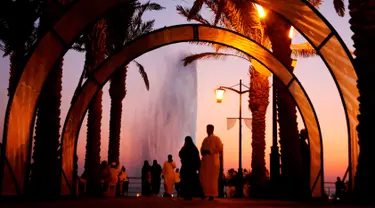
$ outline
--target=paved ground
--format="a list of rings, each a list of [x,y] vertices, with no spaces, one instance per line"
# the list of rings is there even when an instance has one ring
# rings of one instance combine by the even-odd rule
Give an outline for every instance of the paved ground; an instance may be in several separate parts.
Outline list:
[[[213,201],[203,201],[200,199],[195,199],[192,201],[185,201],[180,199],[154,198],[145,198],[141,197],[139,198],[128,198],[98,199],[67,200],[55,202],[46,202],[42,203],[38,202],[28,203],[14,203],[0,204],[2,208],[35,208],[82,208],[122,208],[126,207],[137,208],[144,208],[148,207],[152,208],[177,207],[175,208],[189,207],[193,208],[206,207],[216,208],[227,207],[241,207],[264,208],[271,208],[275,207],[280,208],[288,207],[289,208],[300,207],[304,208],[313,207],[338,207],[342,208],[357,207],[361,206],[354,206],[338,204],[334,204],[319,202],[301,203],[303,202],[294,202],[266,200],[229,199],[220,199]]]

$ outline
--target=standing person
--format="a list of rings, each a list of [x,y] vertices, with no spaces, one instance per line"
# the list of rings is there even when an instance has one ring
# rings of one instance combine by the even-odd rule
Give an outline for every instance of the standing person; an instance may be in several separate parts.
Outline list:
[[[120,185],[119,183],[120,191],[120,196],[127,196],[128,194],[128,189],[129,183],[127,174],[126,170],[124,166],[122,166],[121,171],[119,177],[119,181]]]
[[[181,193],[185,200],[192,200],[193,195],[198,195],[195,192],[201,188],[196,186],[200,185],[199,184],[199,180],[197,172],[199,171],[200,165],[200,159],[199,152],[197,148],[193,142],[191,137],[187,136],[186,138],[185,136],[185,141],[184,145],[179,152],[179,156],[181,160],[181,169],[180,173],[181,179]]]
[[[220,172],[220,154],[223,150],[223,145],[221,140],[218,136],[214,135],[214,126],[210,124],[211,125],[207,125],[207,132],[208,136],[204,139],[202,143],[201,150],[202,160],[200,170],[200,179],[203,189],[204,197],[208,197],[210,201],[215,199],[213,198],[218,196],[218,184]]]
[[[150,166],[147,160],[145,160],[142,169],[142,196],[146,196],[149,197],[151,194],[151,171]]]
[[[160,192],[161,177],[162,169],[160,165],[158,164],[157,160],[154,160],[151,169],[151,174],[152,180],[151,178],[152,184],[152,191],[154,195],[158,195]]]
[[[335,184],[336,191],[335,196],[336,200],[340,200],[342,196],[342,194],[345,189],[345,185],[343,181],[341,181],[340,177],[337,177],[337,180]]]
[[[177,197],[178,197],[182,196],[180,195],[181,191],[180,180],[181,182],[180,175],[180,171],[177,167],[175,174],[175,189],[177,193]]]
[[[111,179],[109,183],[109,186],[106,193],[107,196],[112,197],[116,196],[116,189],[118,182],[118,178],[121,171],[118,167],[118,166],[116,162],[112,162],[111,164],[110,171]]]
[[[303,197],[309,198],[310,196],[310,151],[307,139],[308,139],[308,134],[305,128],[300,131],[300,149],[302,158],[303,166],[302,173],[303,179],[303,183],[301,184],[303,193]]]
[[[176,165],[174,161],[173,163],[172,155],[168,155],[168,160],[165,162],[164,163],[162,173],[163,173],[164,185],[164,191],[165,189],[164,197],[171,197],[173,193],[173,188],[175,181],[175,177],[174,170],[176,167]]]
[[[101,169],[100,176],[102,183],[102,194],[105,195],[108,190],[109,184],[111,180],[111,174],[110,167],[108,165],[107,161],[102,161],[100,165],[100,171]]]

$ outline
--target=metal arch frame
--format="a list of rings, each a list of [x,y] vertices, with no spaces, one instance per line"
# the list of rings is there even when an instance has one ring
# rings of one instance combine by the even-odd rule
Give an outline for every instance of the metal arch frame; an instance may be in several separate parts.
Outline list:
[[[353,173],[352,160],[352,153],[351,149],[352,145],[351,127],[349,118],[349,114],[342,90],[336,77],[333,71],[323,55],[321,54],[320,49],[334,36],[338,41],[342,47],[351,63],[356,74],[356,70],[354,66],[354,60],[349,50],[346,46],[344,42],[338,33],[325,17],[311,4],[306,0],[300,0],[307,6],[308,6],[310,10],[314,12],[326,26],[330,29],[330,33],[318,47],[316,47],[303,31],[298,28],[293,22],[293,20],[290,20],[284,16],[285,15],[275,10],[272,10],[275,12],[281,17],[294,27],[314,48],[323,61],[331,75],[337,88],[342,104],[344,110],[347,129],[348,139],[348,157],[349,179],[350,177],[349,184],[349,190],[353,190],[353,181],[355,174],[355,170]],[[248,0],[258,4],[263,6],[264,5],[256,0]]]
[[[109,11],[120,4],[125,3],[130,0],[108,0],[104,3],[99,0],[74,0],[71,4],[67,6],[67,12],[52,26],[44,33],[42,38],[37,41],[32,48],[31,52],[28,56],[28,60],[20,77],[18,77],[17,86],[9,98],[6,110],[3,134],[3,142],[0,160],[0,196],[3,195],[4,189],[4,175],[6,166],[7,166],[10,176],[9,180],[11,180],[17,195],[22,195],[27,184],[24,184],[28,179],[27,173],[30,169],[31,157],[32,139],[35,117],[36,119],[36,106],[38,101],[39,95],[34,104],[34,108],[32,111],[32,118],[29,124],[29,134],[28,141],[25,139],[25,145],[28,145],[27,155],[25,161],[26,168],[22,178],[17,178],[15,175],[7,156],[7,144],[9,125],[9,119],[17,90],[22,85],[26,86],[34,92],[40,93],[48,76],[56,62],[58,60],[64,56],[66,52],[70,49],[70,45],[77,39],[79,34],[80,34],[101,18]],[[25,76],[25,72],[29,72],[33,70],[32,68],[36,68],[35,63],[32,61],[40,63],[41,62],[46,65],[52,65],[43,72],[48,71],[47,75],[43,78],[42,83],[43,83],[40,89],[36,89],[32,86],[28,85],[29,80],[22,81]],[[91,16],[86,16],[81,19],[81,23],[77,23],[73,25],[75,30],[73,34],[64,34],[64,31],[58,33],[66,22],[66,18],[78,16],[84,16],[76,13],[78,8],[89,5],[95,5],[91,7],[97,10],[92,10]],[[50,43],[54,41],[57,43],[52,43],[54,47],[62,47],[61,52],[57,58],[53,58],[52,61],[47,61],[45,57],[41,57],[35,54],[45,52],[46,47],[43,43]],[[100,2],[100,9],[94,7]],[[18,184],[21,182],[23,183],[22,187]],[[29,92],[22,92],[24,93],[32,94]]]
[[[84,90],[91,81],[95,84],[96,91],[88,95],[88,96],[92,95],[90,102],[85,106],[83,108],[82,116],[77,124],[77,128],[75,134],[74,143],[73,160],[75,153],[76,155],[79,133],[80,129],[86,113],[93,100],[92,98],[94,97],[110,79],[110,77],[114,75],[118,69],[125,65],[132,60],[148,52],[167,45],[192,41],[206,42],[219,44],[227,46],[243,52],[246,54],[248,53],[231,45],[226,44],[222,42],[208,41],[199,39],[198,28],[201,27],[206,27],[218,30],[226,31],[246,39],[260,47],[271,54],[271,52],[263,46],[252,40],[238,33],[222,28],[200,25],[202,24],[189,24],[185,25],[177,25],[159,29],[139,37],[126,45],[130,45],[134,42],[158,32],[179,27],[192,27],[192,32],[194,33],[194,37],[190,39],[179,40],[166,43],[165,42],[150,48],[146,51],[142,51],[126,59],[122,63],[119,67],[112,71],[112,73],[105,77],[104,81],[100,82],[96,80],[94,76],[98,72],[103,71],[102,67],[111,62],[111,58],[117,54],[109,57],[96,68],[89,76],[82,87],[77,92],[77,96],[73,98],[71,106],[66,117],[62,133],[62,151],[64,154],[64,143],[65,135],[68,124],[72,117],[77,117],[71,114],[78,99]],[[304,115],[298,103],[289,88],[290,84],[295,81],[302,91],[312,110],[312,113],[316,122],[316,126],[318,133],[320,145],[320,158],[321,160],[323,154],[322,141],[322,136],[320,126],[317,115],[311,101],[302,85],[294,74],[288,71],[287,71],[291,76],[287,86],[284,82],[283,84],[288,90],[300,112],[305,126],[308,129]],[[317,179],[321,176],[322,184],[324,183],[323,171],[323,161],[320,160],[320,166],[321,170],[318,172],[314,183],[312,184],[310,179],[310,187],[312,191],[315,187]],[[75,175],[72,175],[72,185],[65,176],[65,183],[69,186],[75,187],[76,184]],[[256,58],[252,57],[269,70],[273,71],[266,66]],[[276,60],[286,69],[285,65],[280,62],[277,58],[271,55]],[[118,54],[127,48],[125,46]],[[324,191],[324,186],[322,186],[320,191]],[[64,158],[62,155],[62,163],[64,163]],[[72,193],[74,195],[75,189],[69,189],[74,191]]]
[[[4,148],[2,152],[6,157],[6,140],[7,136],[5,132],[9,132],[8,131],[11,125],[14,129],[14,127],[17,123],[17,121],[13,121],[8,124],[8,120],[10,116],[9,113],[13,113],[11,111],[12,103],[14,101],[14,97],[13,95],[12,100],[9,100],[6,114],[6,118],[4,124],[5,125],[4,132]],[[44,38],[40,43],[44,43],[43,42],[47,35],[51,36],[46,38],[51,38],[53,39],[49,41],[56,41],[57,38],[55,32],[54,34],[53,30],[49,30]],[[29,74],[32,69],[27,69],[27,65],[25,71],[24,69],[23,75],[19,81],[15,93],[17,93],[17,89],[21,87],[23,87],[19,85],[26,84],[21,82],[22,78],[27,76],[27,71]],[[17,127],[21,126],[22,129],[26,131],[30,131],[31,128],[30,128],[32,121],[27,121],[24,123],[20,123],[22,124]],[[94,12],[95,17],[89,17],[92,18],[100,18],[98,17],[106,12],[104,11],[98,11],[100,12],[93,10],[88,10],[92,12],[86,14],[93,15]],[[327,21],[313,8],[304,0],[303,3],[309,6],[319,18],[325,22],[327,27]],[[27,108],[30,108],[28,113],[30,113],[30,110],[35,111],[35,104],[37,103],[32,103],[32,101],[37,99],[31,98],[31,101],[28,102],[24,101],[31,106]],[[0,173],[0,177],[3,181],[4,174],[3,176],[4,170],[4,160],[1,160],[1,167],[2,171]],[[51,65],[50,63],[46,61],[47,57],[36,57],[35,60],[40,61],[44,60],[46,65]],[[78,32],[83,32],[80,29],[77,33],[77,28],[75,28],[70,30],[70,32],[76,37],[78,36]],[[65,45],[61,45],[61,41],[60,44],[55,43],[54,46],[57,47],[62,47],[65,49],[60,49],[62,53],[66,51],[66,47]],[[342,44],[343,41],[338,37],[340,36],[335,36],[339,42],[340,42],[347,54],[348,54],[348,51],[344,44]],[[116,4],[120,4],[119,0],[114,3],[116,1],[114,0],[107,0],[106,2],[101,4],[105,4],[108,6],[109,2],[113,3]],[[27,139],[31,139],[19,133],[14,136],[16,137],[20,137],[27,142]],[[34,84],[38,84],[38,85],[44,83],[44,82],[46,78],[45,76],[39,80],[39,84],[35,83],[35,76],[34,79]],[[89,4],[86,0],[81,0],[76,3],[81,3],[86,1],[86,4],[82,3],[87,6],[94,3],[92,0]],[[30,91],[24,90],[24,95],[29,96],[34,96]],[[332,30],[332,25],[331,27],[328,23],[328,26],[332,33],[338,33],[334,30]],[[45,68],[43,72],[47,72],[48,73],[50,69],[50,66],[49,66]],[[71,27],[79,25],[80,23],[73,22],[73,24],[71,24]],[[0,191],[3,191],[3,185],[5,184],[1,184],[1,190]],[[41,46],[41,52],[46,52],[44,51],[43,50],[43,46]],[[352,61],[352,57],[348,55],[348,58]],[[53,57],[52,57],[54,62],[58,59]],[[19,146],[22,144],[19,142],[15,144]],[[255,2],[260,0],[249,0]],[[67,16],[63,16],[60,20],[65,18]],[[30,56],[32,60],[34,54]],[[37,87],[39,91],[41,87],[37,86]],[[21,96],[23,95],[19,93],[17,95]],[[124,0],[121,2],[125,2],[128,0]],[[64,37],[70,39],[69,34],[68,37]],[[22,112],[18,112],[20,113],[16,113],[16,116],[17,115]],[[72,7],[77,9],[77,6]],[[340,93],[340,87],[338,87],[339,91]],[[28,119],[31,117],[29,114]],[[60,28],[56,28],[60,30],[62,29]],[[55,26],[60,22],[61,21],[59,21]],[[86,22],[88,20],[85,20],[85,24]],[[28,63],[29,64],[30,63],[30,59]],[[33,89],[31,89],[35,91],[37,90]],[[57,40],[58,43],[60,41],[58,40]],[[95,14],[95,12],[97,13],[99,14]],[[31,80],[27,80],[25,81],[29,81]],[[33,87],[35,86],[31,86],[31,88]],[[346,114],[347,116],[347,112],[346,110]],[[295,28],[298,29],[298,27]],[[29,130],[26,129],[29,128]],[[4,159],[6,159],[5,156]],[[349,137],[350,139],[350,134]],[[26,158],[25,161],[27,160]],[[10,161],[13,162],[15,161]]]

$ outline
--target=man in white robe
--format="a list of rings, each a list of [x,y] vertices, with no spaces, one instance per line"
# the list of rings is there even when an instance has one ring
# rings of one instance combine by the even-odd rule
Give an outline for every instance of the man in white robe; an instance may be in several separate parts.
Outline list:
[[[162,171],[162,173],[164,181],[164,188],[165,190],[164,197],[171,197],[173,193],[175,180],[175,174],[174,170],[176,167],[176,165],[172,158],[172,155],[168,155],[168,160],[164,163]]]
[[[209,197],[209,201],[215,199],[213,198],[218,196],[218,184],[220,172],[220,154],[223,150],[223,145],[221,139],[217,136],[213,134],[214,130],[214,125],[207,125],[207,132],[208,136],[203,140],[201,148],[201,153],[202,157],[200,171],[200,181],[202,186],[203,192],[205,197]]]

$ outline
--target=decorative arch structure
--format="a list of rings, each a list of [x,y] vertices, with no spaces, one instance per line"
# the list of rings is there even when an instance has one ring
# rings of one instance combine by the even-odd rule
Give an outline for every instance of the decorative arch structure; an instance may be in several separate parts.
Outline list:
[[[5,117],[2,156],[0,163],[0,181],[1,195],[20,195],[24,194],[25,181],[27,181],[29,171],[32,140],[33,124],[35,119],[36,105],[41,90],[53,66],[59,58],[63,56],[77,37],[83,32],[84,28],[90,25],[112,8],[129,0],[78,0],[72,7],[45,35],[36,46],[21,76],[14,94],[9,100]],[[333,28],[322,15],[305,0],[286,0],[276,3],[270,0],[250,0],[268,8],[274,10],[291,22],[294,26],[316,49],[329,69],[336,83],[343,102],[349,133],[349,161],[351,173],[355,173],[355,169],[358,155],[357,134],[355,128],[358,123],[357,117],[359,106],[357,99],[359,93],[355,85],[357,78],[349,52]],[[289,89],[297,88],[299,81],[290,81]],[[280,79],[290,75],[280,74]],[[96,75],[95,80],[99,80],[100,73]],[[322,180],[320,173],[316,181]],[[232,42],[239,42],[235,40],[225,40]],[[97,85],[92,83],[88,81],[88,85]],[[65,148],[74,148],[74,146],[69,146]],[[95,86],[91,90],[100,87]],[[314,144],[310,140],[310,145]]]
[[[99,66],[89,76],[73,101],[65,122],[62,134],[62,167],[63,173],[62,194],[74,194],[75,181],[74,166],[75,162],[74,157],[76,153],[79,131],[88,108],[97,92],[101,90],[115,72],[121,69],[131,61],[145,53],[163,46],[177,43],[193,41],[207,42],[225,45],[231,47],[251,56],[253,60],[261,64],[276,75],[288,89],[294,99],[299,109],[309,136],[311,169],[310,187],[313,196],[320,197],[324,191],[323,182],[323,156],[321,132],[317,117],[312,105],[306,93],[297,79],[281,62],[276,59],[271,52],[259,44],[237,33],[221,28],[196,24],[189,25],[179,25],[160,29],[147,34],[131,42],[119,52],[108,58]]]
[[[315,49],[320,56],[330,72],[338,89],[343,106],[345,114],[348,136],[348,149],[349,159],[348,163],[349,183],[349,189],[353,188],[359,153],[358,134],[356,128],[359,123],[357,116],[359,115],[359,102],[357,99],[359,96],[359,91],[357,87],[357,75],[353,63],[353,58],[343,41],[331,24],[327,21],[319,11],[306,0],[285,0],[281,1],[263,0],[249,0],[262,6],[278,13],[294,26]]]
[[[67,12],[43,37],[36,45],[25,67],[17,86],[14,94],[9,99],[7,109],[5,116],[2,156],[0,162],[0,195],[23,195],[30,167],[33,127],[36,113],[36,105],[42,88],[53,66],[59,58],[63,56],[70,47],[76,38],[88,27],[93,24],[101,17],[112,8],[129,0],[77,0]]]

